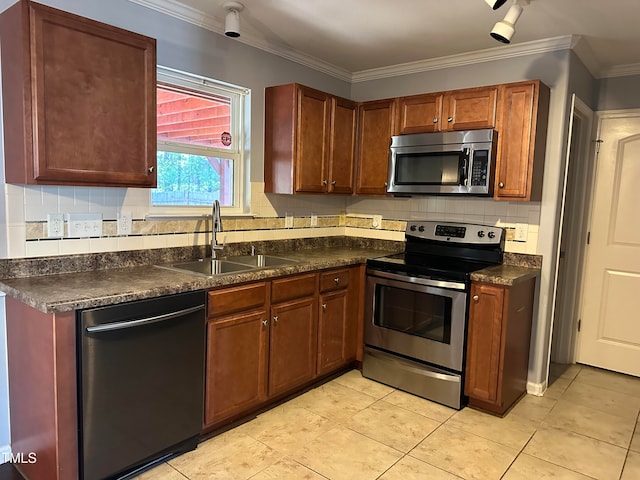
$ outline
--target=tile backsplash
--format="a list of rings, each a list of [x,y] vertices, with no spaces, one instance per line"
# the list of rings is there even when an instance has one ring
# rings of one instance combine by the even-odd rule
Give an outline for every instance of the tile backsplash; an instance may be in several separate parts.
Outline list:
[[[540,204],[535,202],[500,202],[485,198],[435,197],[391,198],[264,194],[263,183],[251,183],[251,216],[224,218],[225,233],[219,234],[230,243],[343,235],[390,240],[403,240],[407,220],[428,220],[459,221],[508,227],[519,233],[518,240],[508,240],[505,247],[508,252],[533,254],[537,253],[538,228],[540,217]],[[167,218],[149,217],[149,191],[144,189],[125,188],[21,186],[7,184],[6,195],[7,208],[8,257],[26,257],[199,245],[207,245],[211,240],[211,220],[204,214],[200,217]],[[102,236],[89,238],[68,238],[68,226],[65,221],[65,239],[47,239],[46,218],[50,213],[100,213],[103,219]],[[117,235],[116,226],[117,213],[123,210],[131,212],[133,219],[131,235]],[[293,227],[285,228],[285,216],[293,216]],[[382,217],[380,228],[374,228],[373,215]],[[317,217],[317,226],[311,227],[311,214]]]

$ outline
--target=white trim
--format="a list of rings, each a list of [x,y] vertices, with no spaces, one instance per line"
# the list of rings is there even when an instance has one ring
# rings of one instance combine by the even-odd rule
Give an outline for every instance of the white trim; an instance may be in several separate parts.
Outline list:
[[[372,69],[353,73],[352,79],[354,83],[396,76],[480,63],[497,60],[553,51],[570,49],[575,40],[575,36],[563,36],[544,40],[528,42],[513,45],[493,47],[488,49],[425,60]]]
[[[528,381],[526,388],[527,394],[539,396],[543,396],[546,391],[548,387],[547,380],[542,383],[537,383]]]
[[[574,50],[595,78],[640,74],[640,64],[621,65],[603,69],[596,60],[590,48],[580,35],[569,35],[497,47],[454,55],[353,72],[282,44],[276,45],[268,43],[264,39],[244,33],[236,41],[276,55],[342,80],[354,83],[403,75],[479,63],[559,50],[570,49]],[[224,35],[224,22],[200,10],[189,7],[175,0],[128,0],[131,2],[154,10],[219,34]]]

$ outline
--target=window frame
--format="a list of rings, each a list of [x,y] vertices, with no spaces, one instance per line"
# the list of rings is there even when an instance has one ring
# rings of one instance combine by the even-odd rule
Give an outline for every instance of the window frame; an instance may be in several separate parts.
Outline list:
[[[239,215],[246,214],[246,209],[248,204],[246,167],[245,162],[245,140],[248,136],[245,131],[247,127],[245,120],[245,110],[246,96],[250,94],[250,90],[246,88],[237,86],[209,78],[158,65],[157,74],[156,89],[164,84],[170,86],[181,87],[191,91],[228,96],[231,101],[231,119],[230,132],[233,139],[232,148],[226,149],[187,144],[162,140],[156,140],[156,151],[164,150],[163,145],[168,150],[181,153],[209,156],[214,152],[217,157],[233,159],[234,164],[233,193],[233,206],[223,206],[221,210],[224,215]],[[149,211],[149,216],[182,216],[207,215],[211,213],[211,206],[154,206],[152,202],[152,189],[148,191]]]

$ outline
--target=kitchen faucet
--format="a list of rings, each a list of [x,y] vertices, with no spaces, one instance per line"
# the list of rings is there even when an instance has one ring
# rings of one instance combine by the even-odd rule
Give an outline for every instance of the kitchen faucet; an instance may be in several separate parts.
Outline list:
[[[217,237],[217,233],[223,231],[222,222],[220,212],[220,204],[217,199],[213,202],[212,209],[212,243],[211,241],[212,258],[216,258],[216,251],[224,249],[224,240],[222,244],[218,244]]]

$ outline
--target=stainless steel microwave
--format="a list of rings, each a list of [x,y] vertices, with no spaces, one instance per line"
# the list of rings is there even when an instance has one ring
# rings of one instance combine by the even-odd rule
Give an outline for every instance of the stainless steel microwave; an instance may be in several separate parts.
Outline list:
[[[416,134],[393,136],[390,151],[387,192],[396,195],[449,194],[454,195],[463,194],[483,196],[493,195],[494,169],[497,141],[497,133],[492,129]]]

